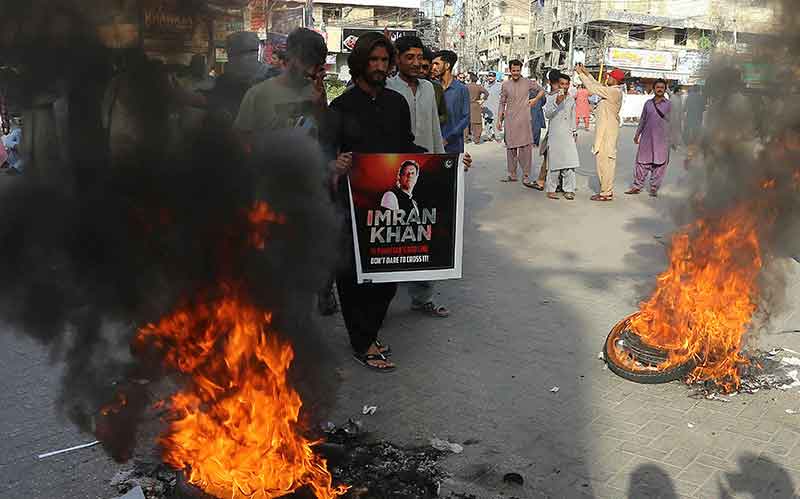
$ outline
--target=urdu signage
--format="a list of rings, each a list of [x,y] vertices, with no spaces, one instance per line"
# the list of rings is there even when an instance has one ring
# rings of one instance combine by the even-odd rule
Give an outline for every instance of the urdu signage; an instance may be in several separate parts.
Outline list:
[[[651,69],[665,71],[671,71],[675,69],[676,60],[675,53],[667,51],[661,51],[637,49],[617,48],[611,47],[608,51],[605,63],[610,66],[619,67],[623,69]]]

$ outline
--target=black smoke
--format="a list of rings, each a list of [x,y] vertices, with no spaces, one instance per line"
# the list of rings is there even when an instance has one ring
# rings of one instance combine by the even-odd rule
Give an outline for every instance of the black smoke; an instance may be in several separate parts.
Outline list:
[[[760,276],[759,307],[753,330],[769,329],[771,319],[786,306],[785,279],[796,265],[791,257],[800,257],[800,34],[800,21],[792,0],[773,0],[767,4],[776,14],[771,20],[773,28],[749,38],[739,33],[739,51],[733,49],[734,33],[722,32],[717,34],[718,45],[699,95],[707,109],[702,128],[696,131],[696,154],[689,165],[690,197],[674,210],[676,221],[684,225],[700,218],[714,220],[738,206],[745,204],[754,208],[748,212],[758,219],[758,234],[764,266]],[[699,102],[688,97],[686,105]]]
[[[110,50],[96,40],[89,1],[27,2],[0,1],[0,69],[0,84],[23,115],[27,165],[25,174],[0,193],[4,210],[0,222],[0,313],[12,330],[34,338],[49,349],[53,362],[64,362],[66,369],[58,399],[64,414],[86,431],[96,431],[115,458],[127,459],[135,442],[136,428],[151,398],[134,380],[161,377],[159,357],[144,358],[131,354],[130,343],[138,327],[157,320],[178,305],[205,295],[226,279],[244,283],[251,300],[274,313],[275,329],[294,344],[297,355],[293,374],[311,405],[322,408],[335,392],[331,367],[327,369],[311,316],[312,298],[327,279],[335,257],[337,213],[330,197],[322,154],[314,141],[299,132],[265,137],[253,155],[245,155],[232,131],[216,126],[213,120],[191,134],[176,136],[171,119],[181,109],[165,65],[147,58],[138,49]],[[250,230],[246,211],[261,199],[286,217],[286,224],[271,227],[264,252],[242,243]],[[128,405],[95,428],[100,409],[122,396]]]

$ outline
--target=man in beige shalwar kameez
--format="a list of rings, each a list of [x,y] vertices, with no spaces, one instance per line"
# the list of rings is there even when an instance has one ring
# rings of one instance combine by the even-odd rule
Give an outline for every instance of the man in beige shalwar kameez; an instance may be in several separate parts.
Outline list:
[[[595,141],[592,150],[596,158],[597,171],[600,183],[600,192],[590,198],[594,201],[613,201],[613,189],[616,165],[617,145],[620,123],[619,115],[623,96],[621,89],[617,88],[624,80],[624,72],[618,69],[608,72],[606,86],[599,83],[586,69],[583,65],[578,65],[575,70],[580,76],[581,81],[591,93],[601,98],[595,110],[597,120]]]
[[[533,144],[533,136],[531,132],[531,115],[530,108],[544,97],[544,91],[537,82],[521,77],[522,62],[518,60],[513,60],[508,63],[511,78],[502,84],[501,89],[497,129],[501,132],[505,125],[505,142],[507,151],[508,173],[501,181],[506,182],[515,182],[517,178],[517,169],[521,167],[523,175],[523,184],[527,186],[534,185],[530,179]],[[536,97],[530,100],[529,95],[531,89],[536,93]]]

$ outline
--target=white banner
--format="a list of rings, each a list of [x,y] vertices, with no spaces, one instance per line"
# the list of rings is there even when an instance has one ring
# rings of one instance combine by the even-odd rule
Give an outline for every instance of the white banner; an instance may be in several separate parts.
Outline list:
[[[666,51],[661,51],[621,48],[612,48],[608,49],[606,61],[606,65],[617,67],[624,69],[651,69],[667,71],[673,71],[675,67],[675,53]]]

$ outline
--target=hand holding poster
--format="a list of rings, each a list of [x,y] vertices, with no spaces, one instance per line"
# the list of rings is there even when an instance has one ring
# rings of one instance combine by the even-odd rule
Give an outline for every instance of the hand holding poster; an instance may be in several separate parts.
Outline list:
[[[458,165],[458,154],[354,154],[352,170],[349,179],[351,217],[358,282],[395,282],[460,278],[463,240],[463,171]]]

